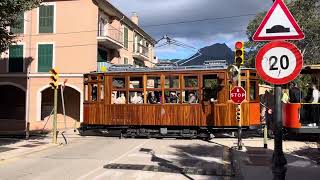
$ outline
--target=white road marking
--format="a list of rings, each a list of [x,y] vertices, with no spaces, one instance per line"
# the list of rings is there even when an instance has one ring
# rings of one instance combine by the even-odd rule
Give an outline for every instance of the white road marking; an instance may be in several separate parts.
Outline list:
[[[146,143],[152,139],[149,139],[140,144],[136,146],[130,150],[120,156],[115,159],[108,162],[107,164],[113,163],[117,162],[117,161],[131,153],[137,149],[142,146]],[[91,175],[92,175],[100,170],[104,169],[102,168],[104,167],[99,167],[91,171],[86,174],[83,175],[76,180],[86,180],[86,178],[90,176]]]

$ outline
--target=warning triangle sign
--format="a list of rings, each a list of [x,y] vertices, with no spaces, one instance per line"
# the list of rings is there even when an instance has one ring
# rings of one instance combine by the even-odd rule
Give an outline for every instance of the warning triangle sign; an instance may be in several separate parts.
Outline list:
[[[301,29],[292,15],[287,7],[282,0],[275,0],[271,8],[268,12],[260,25],[254,35],[253,38],[254,41],[261,41],[282,40],[297,40],[304,39],[304,35]]]

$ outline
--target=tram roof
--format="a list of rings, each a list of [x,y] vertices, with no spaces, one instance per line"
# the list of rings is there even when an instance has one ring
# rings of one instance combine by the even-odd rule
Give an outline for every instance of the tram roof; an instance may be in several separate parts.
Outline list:
[[[308,65],[304,66],[301,72],[301,73],[306,74],[319,74],[320,72],[320,64],[316,64],[314,65]]]
[[[137,72],[135,73],[155,72],[169,72],[176,71],[180,72],[189,71],[201,71],[220,70],[226,70],[228,66],[226,65],[204,65],[184,66],[157,66],[152,68],[146,67],[135,67],[131,65],[118,65],[109,67],[106,72],[92,72],[87,74],[95,74],[114,73],[132,73]],[[241,68],[244,70],[255,70],[255,68]]]

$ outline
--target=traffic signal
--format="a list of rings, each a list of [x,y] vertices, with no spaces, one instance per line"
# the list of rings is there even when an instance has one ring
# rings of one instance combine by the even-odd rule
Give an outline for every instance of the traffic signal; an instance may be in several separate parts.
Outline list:
[[[243,65],[244,63],[244,43],[240,41],[238,41],[237,43],[236,41],[235,48],[235,62],[237,66]]]
[[[58,83],[59,75],[56,69],[52,69],[49,71],[51,74],[50,78],[52,82],[50,82],[50,84],[53,89],[57,89],[58,87]]]
[[[239,104],[236,109],[236,120],[239,121],[241,120],[241,109]]]

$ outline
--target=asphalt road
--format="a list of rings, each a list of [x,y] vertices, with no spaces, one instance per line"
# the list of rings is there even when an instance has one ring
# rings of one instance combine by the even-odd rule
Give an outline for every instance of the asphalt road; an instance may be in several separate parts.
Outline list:
[[[231,166],[228,147],[217,143],[209,142],[198,140],[164,139],[124,139],[100,137],[84,137],[68,145],[52,148],[25,156],[0,164],[0,180],[61,180],[94,180],[117,179],[171,179],[230,179],[234,176]]]

